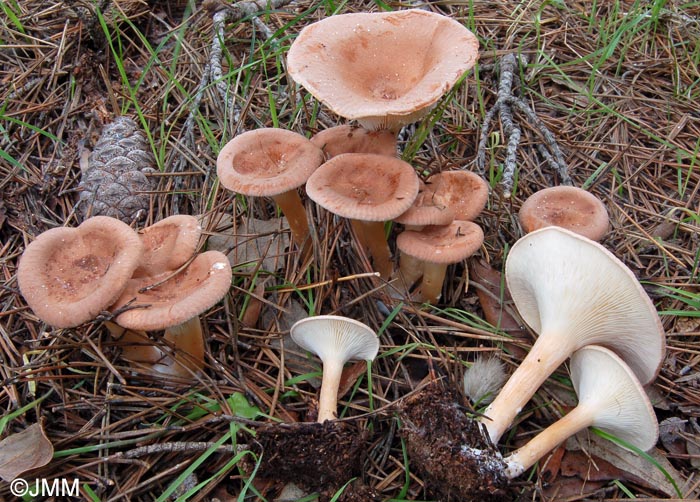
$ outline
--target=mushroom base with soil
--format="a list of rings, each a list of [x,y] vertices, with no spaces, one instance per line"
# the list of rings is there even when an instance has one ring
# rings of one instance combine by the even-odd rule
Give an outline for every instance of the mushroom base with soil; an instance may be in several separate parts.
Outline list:
[[[403,426],[402,434],[406,439],[408,453],[412,466],[426,482],[426,489],[431,496],[446,502],[462,500],[467,493],[472,500],[489,501],[513,500],[507,491],[508,481],[505,476],[505,464],[500,454],[487,439],[479,423],[467,417],[452,393],[436,384],[432,384],[406,400],[400,406],[399,413]]]

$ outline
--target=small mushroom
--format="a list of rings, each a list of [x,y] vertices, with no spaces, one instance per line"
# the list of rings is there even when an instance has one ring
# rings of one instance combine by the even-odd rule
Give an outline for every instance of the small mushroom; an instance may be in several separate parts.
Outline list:
[[[325,163],[310,176],[306,186],[307,195],[318,204],[335,214],[349,219],[361,244],[368,249],[374,261],[374,266],[383,278],[389,278],[392,272],[391,256],[384,229],[384,222],[393,219],[407,210],[416,198],[419,187],[419,179],[411,165],[397,158],[374,154],[346,153],[334,157]]]
[[[231,140],[221,149],[217,157],[217,174],[222,185],[232,191],[251,196],[265,196],[272,197],[287,218],[295,242],[301,247],[309,235],[309,230],[305,210],[297,190],[324,161],[324,152],[305,137],[292,131],[276,128],[262,128],[242,133]]]
[[[418,9],[399,11],[334,15],[306,26],[292,44],[288,54],[288,69],[290,76],[319,100],[340,116],[356,120],[366,129],[388,129],[396,133],[402,126],[416,121],[428,113],[431,108],[477,61],[479,44],[477,37],[460,23],[446,16]]]
[[[323,361],[323,376],[319,397],[318,422],[322,423],[327,420],[334,420],[337,416],[338,391],[343,367],[349,360],[362,360],[371,361],[376,357],[379,347],[379,340],[375,332],[368,326],[363,323],[346,317],[331,315],[322,315],[306,318],[296,322],[291,328],[290,334],[295,343],[304,349],[317,355]]]
[[[163,272],[176,270],[194,256],[202,233],[202,229],[197,218],[189,215],[173,215],[144,228],[137,233],[144,247],[144,252],[139,265],[133,275],[135,277],[142,277],[148,275],[156,275]]]
[[[145,331],[165,330],[164,338],[174,344],[175,350],[174,362],[165,357],[163,363],[156,369],[182,376],[186,376],[202,368],[204,364],[204,343],[199,315],[215,304],[228,292],[231,283],[232,273],[228,259],[223,253],[216,251],[207,251],[196,256],[184,269],[177,271],[165,271],[158,274],[135,278],[129,281],[126,288],[111,308],[117,314],[114,320],[119,326],[132,330]],[[121,313],[117,313],[125,306],[130,308]]]
[[[595,241],[600,241],[609,230],[609,217],[606,209],[602,201],[589,192],[577,187],[563,185],[539,190],[526,199],[519,212],[519,219],[523,229],[526,233],[548,226],[559,226],[575,232]]]
[[[396,135],[387,130],[371,131],[360,126],[347,124],[333,127],[323,130],[311,137],[310,142],[322,149],[328,159],[344,153],[373,153],[393,157],[397,155]]]
[[[104,216],[96,216],[87,219],[76,228],[63,227],[51,229],[41,234],[26,247],[19,264],[17,274],[20,291],[30,307],[40,319],[57,328],[73,327],[94,319],[100,312],[107,309],[119,296],[138,265],[143,254],[143,247],[136,232],[126,224],[115,218]]]
[[[483,242],[484,236],[481,227],[472,222],[456,220],[450,224],[442,226],[428,226],[419,231],[407,230],[398,235],[396,242],[398,248],[401,252],[400,269],[402,273],[412,273],[406,267],[415,267],[416,263],[412,261],[407,262],[403,255],[419,260],[423,273],[423,277],[420,288],[422,300],[432,304],[436,303],[440,296],[446,272],[447,266],[461,261],[474,254],[479,248]]]
[[[455,218],[455,212],[447,203],[443,198],[436,194],[422,182],[418,195],[409,209],[394,219],[394,222],[402,224],[406,230],[419,230],[425,226],[432,225],[449,225]]]
[[[534,231],[519,239],[510,250],[505,265],[506,282],[517,310],[524,321],[538,336],[528,354],[484,413],[486,418],[482,419],[495,445],[515,417],[549,375],[576,350],[591,344],[603,345],[616,351],[633,370],[642,384],[648,383],[656,376],[665,352],[665,334],[654,306],[631,270],[600,244],[568,230],[553,226]]]
[[[482,177],[475,173],[469,171],[458,170],[454,171],[446,171],[432,175],[426,181],[426,197],[430,196],[439,200],[453,211],[455,219],[466,221],[473,221],[483,210],[488,200],[489,192],[489,185]]]
[[[570,368],[571,379],[580,402],[573,410],[538,434],[525,445],[504,459],[507,465],[506,474],[511,479],[520,475],[546,454],[569,437],[590,426],[597,427],[643,451],[648,451],[656,444],[659,432],[657,420],[652,406],[642,386],[637,379],[634,373],[623,360],[610,350],[599,346],[590,345],[575,352],[571,357]]]

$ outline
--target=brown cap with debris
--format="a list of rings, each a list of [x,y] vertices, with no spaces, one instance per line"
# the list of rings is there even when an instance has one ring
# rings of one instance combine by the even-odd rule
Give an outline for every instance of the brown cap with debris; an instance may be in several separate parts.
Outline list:
[[[440,196],[426,188],[425,184],[421,183],[420,191],[413,204],[408,210],[394,219],[395,222],[405,225],[412,229],[429,225],[449,225],[455,218],[455,214],[452,208],[448,207]]]
[[[388,130],[371,131],[359,126],[349,125],[339,125],[319,132],[311,138],[311,142],[323,150],[328,159],[343,153],[372,153],[390,156],[397,156],[396,135]]]
[[[370,221],[384,221],[392,219],[403,213],[411,206],[417,195],[419,187],[419,179],[411,165],[397,158],[375,154],[347,153],[337,156],[326,162],[312,174],[307,183],[306,188],[308,196],[318,204],[337,215],[352,219]]]
[[[439,198],[454,211],[455,218],[459,220],[472,221],[479,215],[486,205],[489,193],[489,185],[481,176],[469,171],[456,170],[437,173],[426,180],[427,190],[433,192],[434,196]]]
[[[125,306],[143,308],[132,308],[116,316],[115,321],[122,327],[139,330],[158,330],[181,324],[198,315],[218,302],[230,288],[232,273],[229,261],[223,253],[216,251],[208,251],[199,255],[182,271],[174,275],[169,271],[153,276],[132,279],[117,301],[112,305],[111,310],[116,311]]]
[[[140,265],[134,273],[133,277],[142,277],[148,275],[155,275],[167,271],[173,271],[186,263],[194,254],[198,245],[202,230],[197,218],[189,215],[173,215],[143,229],[139,232],[139,236],[144,246],[144,253]]]
[[[470,221],[455,220],[451,224],[442,226],[432,226],[426,227],[419,231],[405,231],[398,235],[396,242],[398,248],[403,252],[426,262],[446,264],[456,263],[474,254],[483,243],[484,235],[480,226]]]
[[[523,204],[519,213],[519,218],[524,231],[528,233],[547,226],[557,226],[562,227],[596,241],[600,241],[609,230],[609,216],[603,203],[595,196],[583,189],[571,186],[558,186],[540,190],[531,195]]]
[[[217,174],[223,186],[235,192],[253,196],[274,196],[297,188],[305,183],[310,175],[324,160],[324,153],[305,137],[292,131],[276,128],[263,128],[245,132],[235,137],[224,146],[217,157]]]
[[[77,228],[60,227],[49,230],[39,235],[25,250],[21,258],[17,273],[19,287],[27,303],[38,317],[50,325],[60,328],[73,327],[93,319],[119,296],[141,259],[143,247],[136,232],[126,224],[114,218],[105,216],[97,216],[87,219]]]
[[[479,44],[476,36],[458,22],[448,17],[418,9],[391,12],[355,13],[331,16],[305,27],[291,46],[288,55],[288,70],[292,78],[337,114],[348,119],[356,119],[367,129],[387,129],[398,131],[402,126],[419,120],[456,82],[477,61]]]

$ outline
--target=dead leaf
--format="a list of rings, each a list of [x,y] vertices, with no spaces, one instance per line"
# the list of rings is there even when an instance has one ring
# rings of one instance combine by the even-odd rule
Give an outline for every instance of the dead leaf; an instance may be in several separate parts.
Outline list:
[[[274,272],[284,266],[286,249],[290,246],[289,227],[287,220],[283,217],[266,220],[251,218],[245,219],[234,228],[231,215],[213,215],[209,221],[218,221],[216,231],[208,238],[208,249],[227,253],[229,260],[234,268],[252,271],[260,264],[260,268],[265,271]]]
[[[46,436],[41,423],[34,423],[21,432],[13,434],[0,441],[0,478],[9,483],[21,474],[29,470],[47,465],[52,459],[54,451],[53,445]]]

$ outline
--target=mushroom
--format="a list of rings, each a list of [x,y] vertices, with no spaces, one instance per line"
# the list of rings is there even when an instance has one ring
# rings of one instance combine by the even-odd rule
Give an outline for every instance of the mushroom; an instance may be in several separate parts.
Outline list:
[[[407,230],[398,235],[396,242],[398,248],[401,252],[400,269],[402,274],[407,273],[407,266],[415,267],[415,262],[406,262],[404,255],[418,259],[424,275],[420,287],[422,300],[432,304],[436,303],[440,296],[446,272],[447,266],[461,261],[474,254],[479,248],[483,242],[484,236],[481,227],[472,222],[456,220],[450,224],[442,226],[428,226],[419,231]]]
[[[548,226],[559,226],[575,232],[595,241],[600,241],[609,230],[609,217],[606,209],[602,201],[589,192],[577,187],[563,185],[539,190],[526,199],[519,212],[519,219],[523,229],[526,233]]]
[[[277,128],[262,128],[242,133],[231,140],[221,149],[217,157],[217,174],[222,185],[232,191],[251,196],[267,196],[272,197],[288,220],[294,240],[300,247],[309,235],[309,230],[305,210],[297,190],[324,161],[324,152],[303,136],[294,132]]]
[[[483,421],[494,444],[547,377],[576,350],[591,344],[603,345],[616,351],[633,370],[642,384],[648,383],[656,376],[665,352],[665,337],[663,328],[653,304],[632,272],[608,250],[592,240],[560,227],[546,227],[528,234],[517,241],[510,250],[505,265],[506,282],[517,310],[524,321],[538,336],[528,354],[484,413]]]
[[[312,174],[307,182],[306,189],[308,196],[318,204],[335,214],[349,219],[361,244],[368,249],[374,261],[374,266],[383,278],[388,278],[392,271],[391,256],[384,229],[384,221],[393,219],[407,210],[416,198],[419,187],[419,179],[411,165],[397,158],[374,154],[346,153],[334,157],[325,163]]]
[[[388,130],[371,131],[360,126],[347,124],[333,127],[323,130],[312,136],[310,140],[313,144],[322,149],[328,159],[344,153],[373,153],[393,157],[397,155],[396,136]]]
[[[366,129],[388,129],[396,133],[405,125],[416,121],[428,113],[432,106],[477,62],[479,45],[476,36],[460,23],[446,16],[418,9],[409,9],[404,11],[342,14],[329,17],[304,27],[289,49],[287,64],[290,76],[319,100],[340,116],[356,120]]]
[[[118,298],[140,261],[143,251],[143,247],[136,232],[126,224],[115,218],[104,216],[96,216],[87,219],[76,228],[63,227],[51,229],[41,234],[25,248],[18,267],[17,277],[20,290],[27,303],[40,319],[57,328],[67,328],[76,326],[93,319],[102,311],[106,309]]]
[[[144,252],[138,268],[134,273],[134,277],[142,277],[146,275],[156,275],[163,272],[176,270],[187,262],[195,254],[202,233],[202,229],[197,218],[189,215],[173,215],[142,229],[138,234],[144,246]]]
[[[453,211],[455,219],[466,221],[473,221],[483,210],[488,200],[489,190],[489,185],[482,177],[475,173],[468,171],[458,170],[456,171],[446,171],[432,175],[426,181],[426,195],[439,200]]]
[[[322,423],[327,420],[334,420],[337,416],[338,390],[344,364],[351,360],[362,360],[371,361],[376,357],[379,347],[379,340],[375,332],[368,326],[361,322],[343,316],[327,315],[320,315],[302,319],[294,324],[290,330],[290,334],[295,343],[304,349],[315,354],[323,361],[323,375],[319,397],[318,414],[317,422]]]
[[[146,331],[165,330],[164,338],[173,343],[175,350],[175,357],[169,360],[164,354],[164,360],[156,369],[181,376],[185,376],[202,368],[204,364],[204,343],[199,315],[219,301],[228,292],[231,283],[232,273],[228,259],[223,253],[216,251],[208,251],[197,255],[184,269],[177,271],[165,271],[157,274],[131,279],[120,296],[111,308],[117,314],[114,320],[119,326],[132,330]],[[128,305],[129,309],[120,313],[121,309]]]
[[[637,379],[634,373],[623,360],[610,350],[600,346],[590,345],[575,352],[571,357],[570,370],[572,382],[580,402],[573,410],[538,434],[525,445],[506,457],[506,476],[512,479],[520,475],[546,454],[569,437],[590,426],[597,427],[643,451],[648,451],[656,444],[659,432],[657,420],[651,404],[642,386]]]
[[[432,225],[449,225],[455,218],[455,212],[441,196],[437,195],[424,184],[421,181],[418,195],[409,209],[392,220],[401,224],[408,230],[419,230],[425,226]]]

